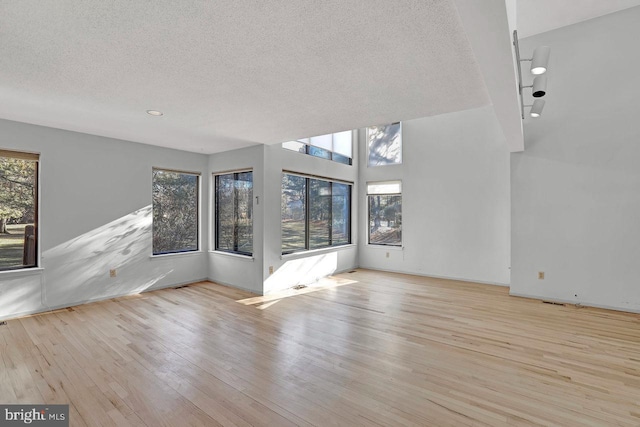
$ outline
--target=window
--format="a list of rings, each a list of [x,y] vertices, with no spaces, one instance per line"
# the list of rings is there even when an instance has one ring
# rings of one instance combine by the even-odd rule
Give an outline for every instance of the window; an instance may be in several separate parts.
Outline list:
[[[367,183],[369,230],[369,244],[377,245],[398,246],[402,246],[402,206],[401,185],[401,181],[389,181],[389,182]]]
[[[282,185],[282,253],[286,254],[302,250],[322,248],[343,245],[351,243],[351,226],[350,222],[351,210],[351,184],[330,181],[323,179],[307,177],[283,172]]]
[[[253,223],[252,218],[253,196],[253,184],[252,171],[245,171],[215,175],[215,250],[248,255],[253,255]]]
[[[395,164],[402,164],[402,148],[401,123],[397,122],[389,125],[378,126],[374,126],[367,128],[368,155],[368,166],[377,166]]]
[[[287,253],[307,249],[306,238],[306,198],[307,179],[300,176],[288,174],[283,174],[282,185],[282,252]]]
[[[157,169],[153,169],[152,192],[153,218],[153,255],[194,251],[198,251],[199,219],[199,174]]]
[[[37,223],[38,211],[37,207],[38,193],[38,166],[39,156],[35,154],[0,150],[0,270],[8,270],[37,267]]]
[[[283,148],[317,157],[335,161],[341,163],[351,165],[352,161],[352,130],[342,132],[301,139],[293,141],[286,142],[282,144]]]

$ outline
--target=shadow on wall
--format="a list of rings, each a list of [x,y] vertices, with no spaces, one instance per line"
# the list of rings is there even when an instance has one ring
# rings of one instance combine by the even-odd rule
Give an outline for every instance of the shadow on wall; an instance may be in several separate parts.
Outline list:
[[[337,270],[338,260],[338,256],[337,252],[330,253],[287,261],[270,276],[264,281],[264,292],[265,294],[290,288],[299,285],[311,285],[323,278],[332,275]]]
[[[57,246],[44,252],[42,258],[45,274],[43,282],[43,303],[50,307],[66,306],[123,295],[143,292],[171,273],[172,269],[159,263],[151,263],[150,256],[152,252],[152,206],[147,206]],[[116,277],[109,277],[112,269],[116,269]]]
[[[33,275],[23,276],[0,280],[0,319],[9,318],[26,313],[41,310],[41,304],[40,294],[41,286],[41,274],[35,274]]]

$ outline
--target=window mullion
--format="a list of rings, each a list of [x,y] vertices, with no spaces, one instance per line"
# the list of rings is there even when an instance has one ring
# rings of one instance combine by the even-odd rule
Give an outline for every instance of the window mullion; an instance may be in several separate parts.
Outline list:
[[[310,250],[310,178],[306,178],[305,181],[305,249]]]
[[[329,225],[329,246],[333,246],[333,182],[329,182]]]
[[[237,173],[233,173],[233,222],[232,226],[233,230],[233,250],[237,253],[239,249],[238,236],[238,194],[237,183],[239,178]]]

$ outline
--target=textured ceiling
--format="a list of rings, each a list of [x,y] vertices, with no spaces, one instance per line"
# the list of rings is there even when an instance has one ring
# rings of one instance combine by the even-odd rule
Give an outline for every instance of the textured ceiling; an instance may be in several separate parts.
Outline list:
[[[259,143],[276,143],[296,138],[490,105],[489,95],[452,0],[317,0],[222,1],[186,0],[84,0],[9,0],[0,2],[0,117],[20,121],[192,151],[211,153]],[[149,109],[164,111],[164,117],[153,117],[144,113]]]
[[[640,5],[640,0],[517,0],[517,20],[518,36],[522,38],[548,31],[608,14],[621,10]]]

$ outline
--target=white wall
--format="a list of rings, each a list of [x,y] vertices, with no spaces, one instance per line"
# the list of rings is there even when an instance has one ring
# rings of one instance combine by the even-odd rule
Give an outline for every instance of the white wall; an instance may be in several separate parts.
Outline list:
[[[510,230],[509,156],[502,133],[492,107],[471,110],[402,122],[403,164],[375,167],[366,167],[366,147],[364,131],[360,132],[360,155],[363,159],[360,171],[360,246],[359,263],[361,267],[506,285],[509,284]],[[401,179],[403,184],[403,250],[367,244],[367,211],[366,182]]]
[[[640,248],[640,166],[640,121],[638,115],[640,57],[636,43],[640,37],[640,6],[521,40],[521,49],[525,57],[535,46],[544,44],[551,47],[547,101],[542,117],[537,120],[527,119],[525,124],[526,144],[525,152],[512,155],[512,294],[628,310],[640,311],[640,289],[638,285]],[[545,280],[537,279],[539,270],[545,272]]]
[[[40,225],[41,269],[0,273],[0,319],[201,280],[205,278],[260,294],[301,284],[310,284],[327,275],[357,267],[357,245],[302,253],[282,257],[280,229],[281,173],[285,170],[353,182],[353,219],[357,218],[357,168],[284,150],[278,145],[269,147],[259,146],[208,156],[9,121],[0,121],[0,148],[37,152],[41,154],[41,186]],[[154,166],[202,173],[201,252],[151,258],[151,171]],[[209,230],[213,220],[212,173],[248,168],[254,171],[254,257],[243,257],[215,252]],[[108,277],[111,268],[117,269],[117,278]],[[358,240],[355,225],[352,230],[353,242]],[[269,274],[269,266],[274,266],[274,275]]]
[[[41,184],[40,223],[40,246],[42,270],[0,272],[0,318],[4,318],[101,299],[200,280],[207,277],[206,239],[202,239],[202,252],[152,258],[151,217],[152,166],[207,173],[207,156],[78,133],[8,121],[0,120],[0,148],[37,152],[41,154],[40,171]],[[201,236],[208,236],[208,222],[202,217]],[[202,182],[202,196],[208,195],[208,182],[205,178]],[[113,268],[117,269],[117,277],[111,278],[108,271]]]

